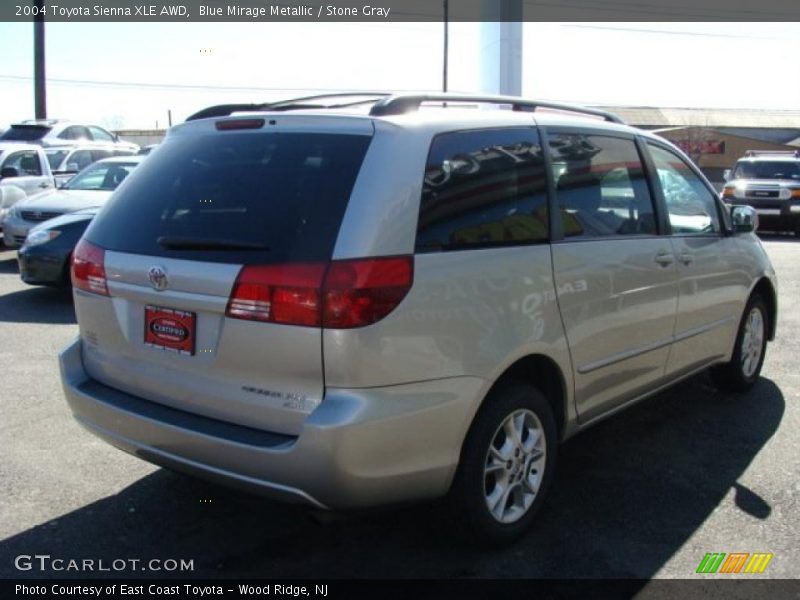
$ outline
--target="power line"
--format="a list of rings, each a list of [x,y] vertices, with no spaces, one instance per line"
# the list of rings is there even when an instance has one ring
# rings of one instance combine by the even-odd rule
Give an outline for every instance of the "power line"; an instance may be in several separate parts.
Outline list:
[[[48,78],[48,84],[55,84],[96,87],[140,88],[155,89],[196,90],[229,91],[235,92],[244,91],[287,92],[303,91],[336,92],[342,91],[342,87],[331,88],[327,87],[273,87],[251,86],[220,86],[193,84],[154,83],[136,82],[108,81],[52,78]],[[32,76],[0,75],[0,80],[13,81],[32,81]],[[403,89],[391,88],[392,92],[415,92],[419,89]],[[360,90],[347,87],[348,91],[359,92]]]
[[[776,41],[792,41],[788,38],[739,34],[713,33],[684,31],[654,29],[631,27],[619,27],[596,25],[587,25],[563,24],[560,26],[568,28],[634,32],[651,33],[669,35],[708,37],[748,39],[754,39]]]

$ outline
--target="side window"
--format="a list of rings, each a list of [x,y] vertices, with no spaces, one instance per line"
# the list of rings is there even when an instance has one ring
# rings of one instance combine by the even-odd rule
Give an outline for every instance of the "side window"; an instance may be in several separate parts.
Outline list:
[[[93,163],[92,153],[88,150],[77,150],[69,157],[67,166],[69,171],[79,171]]]
[[[89,140],[91,139],[90,135],[88,131],[85,127],[81,126],[69,126],[57,136],[61,139],[74,140]]]
[[[108,158],[114,155],[113,151],[109,150],[92,150],[91,153],[93,162],[106,158]]]
[[[94,126],[88,126],[94,140],[98,141],[109,142],[113,142],[114,140],[113,136],[108,132],[101,128]]]
[[[545,168],[538,134],[534,128],[519,128],[456,132],[438,135],[432,142],[424,177],[416,243],[416,252],[430,252],[535,243],[548,240],[548,222]]]
[[[38,154],[34,151],[24,151],[11,154],[3,163],[2,168],[12,167],[16,169],[19,176],[42,176],[42,170]]]
[[[646,181],[642,164],[634,140],[584,133],[555,133],[548,136],[557,199],[564,235],[568,238],[593,238],[626,235],[656,235],[656,223],[651,196]]]
[[[672,232],[676,234],[697,234],[720,233],[720,226],[716,198],[682,158],[676,154],[659,146],[647,143],[657,171],[665,202]]]

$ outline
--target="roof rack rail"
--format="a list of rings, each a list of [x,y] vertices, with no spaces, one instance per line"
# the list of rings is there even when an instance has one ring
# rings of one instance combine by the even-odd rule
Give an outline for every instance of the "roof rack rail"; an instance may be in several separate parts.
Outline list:
[[[744,157],[752,157],[776,155],[779,156],[788,156],[796,158],[800,158],[800,150],[746,150]]]
[[[323,94],[289,99],[271,103],[251,104],[227,104],[211,106],[197,112],[188,117],[185,121],[190,121],[208,118],[228,116],[236,112],[283,111],[303,109],[333,109],[372,103],[393,94],[386,92],[351,92]],[[315,101],[334,99],[360,98],[360,100],[334,104],[321,104]]]
[[[600,118],[613,123],[624,124],[623,120],[615,114],[603,110],[562,103],[542,101],[526,100],[518,97],[493,95],[486,96],[445,93],[435,94],[397,94],[381,99],[374,104],[370,112],[370,116],[385,116],[402,114],[418,110],[421,104],[427,102],[467,102],[511,105],[513,111],[532,112],[541,108],[584,114]]]
[[[563,103],[529,100],[511,96],[490,95],[486,96],[446,93],[408,94],[394,94],[387,92],[373,92],[365,91],[322,94],[284,100],[270,103],[254,104],[227,104],[208,107],[188,117],[187,121],[216,117],[228,116],[236,112],[282,111],[305,109],[335,109],[373,103],[369,116],[387,116],[404,114],[418,110],[421,104],[428,102],[446,103],[451,102],[462,103],[466,102],[503,105],[510,105],[514,111],[533,112],[541,108],[587,115],[600,118],[613,123],[624,124],[623,120],[613,113],[598,109]],[[357,99],[338,103],[320,103],[321,100],[344,99]]]
[[[279,110],[284,106],[288,106],[313,104],[317,108],[339,108],[345,106],[357,105],[375,102],[381,98],[393,96],[388,92],[375,92],[367,91],[365,92],[354,92],[332,93],[322,94],[290,99],[272,103],[268,105],[268,110]],[[336,98],[363,98],[362,100],[351,102],[327,105],[321,105],[313,101],[333,99]]]

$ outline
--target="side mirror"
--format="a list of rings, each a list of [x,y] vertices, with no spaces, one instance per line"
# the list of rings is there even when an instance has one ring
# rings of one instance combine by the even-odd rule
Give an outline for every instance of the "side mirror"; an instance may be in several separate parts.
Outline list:
[[[731,210],[732,221],[734,232],[739,233],[747,233],[756,231],[758,227],[758,216],[755,210],[750,206],[734,206]]]
[[[14,167],[4,167],[0,172],[0,179],[19,177],[19,171]]]
[[[65,172],[68,173],[77,173],[80,169],[79,170],[79,166],[77,163],[69,162],[71,163],[67,163]]]
[[[725,169],[723,172],[723,178],[726,182],[730,180],[731,178],[731,169]]]

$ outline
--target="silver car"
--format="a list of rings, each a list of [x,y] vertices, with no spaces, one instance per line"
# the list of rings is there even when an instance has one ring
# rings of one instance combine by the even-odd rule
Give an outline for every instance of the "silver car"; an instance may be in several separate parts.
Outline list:
[[[70,146],[50,146],[44,150],[53,173],[56,184],[59,187],[63,185],[77,173],[92,164],[100,160],[116,156],[131,156],[138,153],[130,149],[123,148],[119,149],[107,145],[87,144],[81,144]]]
[[[335,510],[447,496],[460,531],[488,544],[510,542],[528,529],[551,484],[559,443],[597,421],[709,366],[720,388],[743,392],[756,383],[776,321],[776,276],[754,231],[756,216],[749,206],[727,210],[705,178],[679,150],[658,136],[629,127],[603,111],[498,97],[378,95],[366,100],[324,97],[258,107],[215,106],[171,130],[157,152],[135,171],[93,221],[74,253],[72,277],[80,336],[59,356],[64,390],[77,421],[110,444],[153,463],[262,494]],[[664,174],[681,180],[690,193],[663,193]],[[515,110],[477,110],[481,104],[508,104]]]
[[[30,119],[13,124],[0,135],[0,141],[19,141],[47,146],[81,143],[88,142],[103,145],[117,149],[126,149],[133,153],[137,153],[139,145],[123,140],[116,134],[96,125],[88,123],[61,119]]]
[[[17,248],[24,243],[29,230],[38,224],[66,213],[82,209],[102,206],[117,187],[144,158],[139,156],[129,156],[103,159],[89,166],[73,177],[61,188],[42,193],[16,203],[9,211],[2,223],[5,242],[8,247]]]

